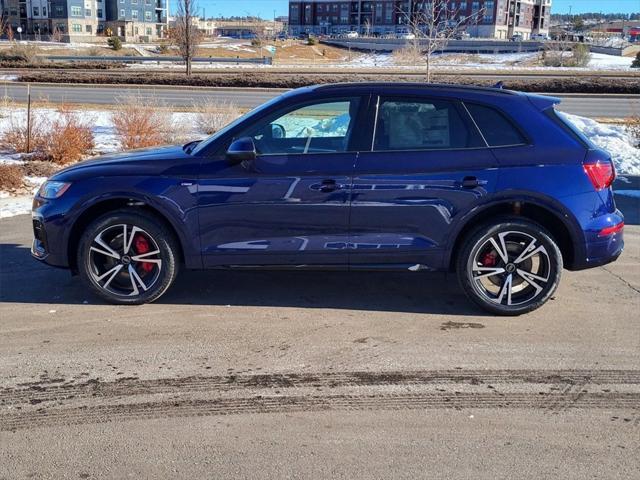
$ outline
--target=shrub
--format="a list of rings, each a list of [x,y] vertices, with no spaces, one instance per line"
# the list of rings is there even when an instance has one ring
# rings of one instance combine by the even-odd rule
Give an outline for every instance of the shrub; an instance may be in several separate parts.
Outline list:
[[[168,54],[170,50],[169,46],[168,45],[163,43],[158,46],[158,53],[163,54]]]
[[[640,52],[638,52],[631,66],[633,68],[640,68]]]
[[[310,36],[309,36],[307,40],[307,45],[313,46],[318,44],[318,40],[316,37]]]
[[[36,110],[32,110],[31,114],[30,123],[29,141],[27,141],[28,133],[27,116],[22,112],[17,112],[13,111],[10,115],[8,125],[0,137],[0,147],[19,153],[24,153],[38,151],[42,151],[44,145],[46,141],[47,131],[47,126],[46,117]]]
[[[46,138],[39,157],[57,164],[63,164],[75,162],[82,159],[90,153],[94,146],[94,140],[91,127],[87,121],[82,119],[79,113],[73,111],[66,106],[62,105],[57,110],[57,116],[51,124],[50,133]]]
[[[113,50],[117,51],[122,49],[122,43],[119,37],[113,36],[108,39],[108,44]]]
[[[142,99],[137,96],[126,96],[119,99],[115,109],[111,115],[115,131],[121,145],[122,150],[127,150],[165,144],[170,140],[172,125],[172,113],[164,108],[159,102]]]
[[[590,50],[588,46],[584,44],[576,44],[572,50],[572,66],[579,67],[585,67],[589,64],[591,57]]]
[[[263,43],[261,39],[259,38],[253,38],[251,41],[251,45],[255,47],[261,47]]]
[[[196,113],[195,124],[199,132],[210,135],[216,132],[240,116],[241,112],[233,102],[227,101],[209,100],[202,103],[194,104],[193,108]]]
[[[32,160],[25,162],[22,166],[22,170],[24,175],[28,176],[37,177],[49,177],[58,171],[61,167],[58,165],[49,161]]]
[[[10,191],[20,189],[23,185],[23,171],[19,165],[5,164],[0,164],[0,190],[5,191]]]
[[[636,148],[640,148],[640,115],[635,115],[625,120],[626,125],[626,129],[629,134],[632,138],[636,147]]]
[[[88,49],[87,54],[89,56],[94,56],[92,57],[98,56],[102,56],[103,52],[103,51],[100,47],[96,46],[93,46]]]

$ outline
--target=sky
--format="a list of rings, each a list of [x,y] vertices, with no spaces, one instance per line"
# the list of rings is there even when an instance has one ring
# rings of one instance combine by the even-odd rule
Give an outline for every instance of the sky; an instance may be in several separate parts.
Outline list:
[[[269,19],[273,18],[274,12],[278,15],[288,15],[288,0],[195,0],[202,11],[203,7],[207,17],[228,16],[239,16],[254,15]],[[570,7],[573,14],[588,12],[619,13],[629,13],[640,12],[640,0],[553,0],[552,13],[569,13]],[[170,0],[174,12],[177,0]]]

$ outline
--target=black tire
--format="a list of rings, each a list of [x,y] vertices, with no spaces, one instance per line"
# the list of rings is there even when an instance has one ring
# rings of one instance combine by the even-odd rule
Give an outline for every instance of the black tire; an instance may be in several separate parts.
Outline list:
[[[78,271],[83,282],[96,294],[110,303],[135,305],[154,302],[169,288],[177,276],[179,268],[179,245],[174,235],[162,220],[151,214],[140,210],[123,209],[105,213],[87,226],[80,238],[77,256]],[[129,244],[126,250],[125,242]]]
[[[496,315],[515,316],[530,312],[542,306],[555,292],[559,284],[563,267],[562,255],[551,234],[542,226],[532,221],[518,217],[499,217],[474,229],[463,241],[456,260],[456,269],[460,286],[471,300],[485,310]]]

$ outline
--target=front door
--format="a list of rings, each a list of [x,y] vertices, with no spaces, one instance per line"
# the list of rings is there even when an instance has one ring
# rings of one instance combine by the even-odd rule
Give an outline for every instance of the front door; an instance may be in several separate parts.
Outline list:
[[[351,145],[352,132],[361,102],[359,98],[334,98],[285,108],[234,134],[233,138],[251,137],[256,147],[257,160],[236,165],[229,165],[218,160],[214,164],[226,166],[220,169],[203,167],[198,189],[201,238],[204,267],[224,265],[322,265],[345,268],[348,263],[349,210],[351,183],[356,154]]]
[[[377,104],[374,139],[371,152],[360,152],[357,160],[352,191],[350,260],[352,268],[391,265],[413,269],[440,268],[444,250],[449,239],[453,223],[460,214],[466,212],[494,189],[497,177],[496,160],[477,130],[469,123],[463,106],[454,101],[419,97],[381,97]]]

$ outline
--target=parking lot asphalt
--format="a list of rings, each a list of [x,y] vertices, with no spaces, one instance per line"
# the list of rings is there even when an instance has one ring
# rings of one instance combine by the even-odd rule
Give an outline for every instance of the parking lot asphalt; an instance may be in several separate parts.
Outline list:
[[[67,271],[50,268],[29,258],[30,216],[0,220],[0,479],[35,478],[632,478],[638,471],[640,420],[640,226],[628,226],[625,231],[626,250],[616,263],[583,272],[565,272],[557,295],[544,308],[520,318],[501,318],[485,315],[467,302],[451,276],[416,273],[228,272],[182,272],[175,286],[155,304],[136,307],[108,306],[92,296]]]

